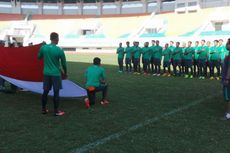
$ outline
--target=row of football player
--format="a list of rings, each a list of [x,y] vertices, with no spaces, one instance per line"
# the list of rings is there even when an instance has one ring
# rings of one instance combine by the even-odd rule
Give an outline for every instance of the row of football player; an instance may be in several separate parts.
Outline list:
[[[126,42],[126,48],[122,47],[122,42],[117,49],[119,69],[119,72],[123,72],[123,64],[125,59],[126,71],[129,72],[133,72],[137,74],[141,73],[141,68],[140,64],[142,60],[144,74],[149,74],[151,73],[158,76],[161,75],[161,66],[163,63],[163,76],[171,76],[171,64],[173,67],[173,75],[179,75],[185,74],[185,78],[193,78],[194,75],[202,79],[206,78],[209,70],[210,74],[210,79],[214,79],[214,72],[216,67],[217,74],[216,79],[219,79],[221,72],[222,67],[225,56],[228,55],[228,51],[223,43],[222,39],[218,40],[214,40],[213,44],[212,46],[210,41],[200,40],[202,42],[196,41],[194,47],[191,41],[182,44],[182,48],[180,45],[180,42],[176,42],[176,46],[174,46],[174,42],[172,41],[168,44],[167,42],[164,47],[164,48],[159,45],[160,42],[157,40],[152,40],[152,44],[153,45],[149,46],[149,42],[145,42],[143,47],[139,47],[139,42],[133,42],[133,46],[130,48],[130,42]]]

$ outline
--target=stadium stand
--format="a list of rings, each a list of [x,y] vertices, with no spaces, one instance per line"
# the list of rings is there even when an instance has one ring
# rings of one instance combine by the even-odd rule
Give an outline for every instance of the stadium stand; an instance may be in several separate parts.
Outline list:
[[[116,48],[118,43],[121,42],[137,40],[141,42],[148,41],[152,39],[158,39],[162,42],[165,42],[169,40],[185,40],[197,37],[202,38],[212,39],[216,37],[226,38],[230,31],[230,27],[228,15],[230,11],[230,7],[226,6],[230,4],[228,1],[223,2],[220,0],[205,1],[195,0],[190,0],[162,1],[158,0],[144,1],[127,1],[123,2],[119,1],[114,2],[112,1],[91,3],[71,1],[60,2],[58,1],[40,1],[33,2],[12,0],[12,2],[0,1],[0,19],[0,39],[6,40],[10,37],[15,37],[22,40],[25,46],[31,42],[38,43],[44,40],[49,42],[48,38],[50,31],[57,31],[61,36],[60,45],[65,48],[80,49],[84,48],[93,49],[99,48],[102,49],[112,49]],[[92,11],[85,12],[83,7],[79,14],[73,7],[79,7],[80,4]],[[18,28],[15,28],[15,24],[21,25],[21,35],[16,35]],[[20,12],[15,11],[9,12],[8,8],[20,9]],[[30,9],[33,8],[37,11],[28,12],[26,9]],[[104,5],[109,8],[110,12],[104,13],[109,10],[104,9]],[[157,3],[161,3],[160,8],[156,8]],[[65,13],[65,8],[68,8],[69,13]],[[41,6],[42,8],[41,12],[38,11]],[[224,5],[226,7],[215,7]],[[139,6],[144,10],[140,11]],[[118,7],[120,7],[120,11],[117,11]],[[125,12],[121,10],[125,8]],[[97,11],[101,11],[99,15]],[[99,5],[102,9],[99,10]],[[61,12],[58,10],[62,8]]]

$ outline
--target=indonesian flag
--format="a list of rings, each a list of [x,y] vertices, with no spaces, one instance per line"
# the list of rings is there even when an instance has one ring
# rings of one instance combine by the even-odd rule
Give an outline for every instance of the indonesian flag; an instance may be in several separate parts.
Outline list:
[[[38,53],[40,48],[42,44],[37,45],[25,47],[12,48],[6,47],[0,47],[0,77],[17,86],[24,89],[41,94],[43,91],[43,60],[38,60]],[[60,90],[60,96],[63,97],[79,97],[84,96],[86,95],[86,91],[82,88],[71,81],[69,80],[63,80],[62,85],[63,83],[63,89]],[[50,95],[53,95],[53,92],[51,90]]]

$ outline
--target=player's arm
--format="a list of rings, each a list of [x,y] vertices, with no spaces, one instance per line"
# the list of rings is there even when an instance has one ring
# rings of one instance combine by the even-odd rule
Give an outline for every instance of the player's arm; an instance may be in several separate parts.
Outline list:
[[[105,71],[102,67],[101,79],[100,80],[101,84],[106,84],[106,78]]]
[[[189,53],[188,49],[186,48],[184,52],[184,55],[188,55]]]
[[[197,49],[197,54],[201,54],[202,53],[202,49],[200,48]]]
[[[67,75],[67,68],[66,59],[63,49],[62,51],[61,58],[61,62],[62,68],[64,72],[65,75]]]
[[[125,55],[127,53],[127,49],[125,47],[124,52]]]
[[[119,50],[118,48],[116,53],[119,54],[120,51]]]
[[[172,53],[174,54],[172,55],[175,55],[179,53],[181,51],[176,51]]]
[[[172,55],[175,55],[175,50],[172,50]]]
[[[216,53],[215,49],[211,49],[209,53],[209,54],[213,54]]]
[[[38,59],[42,59],[43,57],[43,48],[42,46],[39,50],[38,57]]]
[[[125,54],[124,51],[125,51],[123,47],[121,51],[123,55]]]

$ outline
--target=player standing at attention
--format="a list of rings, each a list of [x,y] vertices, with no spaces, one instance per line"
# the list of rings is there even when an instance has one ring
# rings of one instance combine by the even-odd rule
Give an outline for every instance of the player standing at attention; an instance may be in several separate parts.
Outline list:
[[[140,74],[140,62],[141,50],[139,46],[139,42],[135,42],[134,55],[134,74]]]
[[[117,49],[118,58],[119,72],[122,73],[123,71],[123,66],[124,52],[124,48],[122,47],[122,43],[119,43],[119,47]]]
[[[164,56],[163,65],[163,69],[164,73],[163,76],[167,76],[170,77],[171,75],[171,70],[170,66],[171,56],[172,52],[171,51],[168,47],[169,46],[167,42],[165,45],[165,47],[162,54]],[[167,67],[167,71],[166,73],[166,69]]]
[[[101,59],[97,57],[96,56],[93,60],[93,65],[88,67],[85,74],[86,80],[86,84],[87,94],[88,98],[85,98],[85,105],[87,109],[91,106],[95,104],[96,96],[96,92],[98,92],[102,91],[102,95],[101,104],[104,105],[108,104],[109,103],[106,99],[107,95],[108,86],[106,82],[106,77],[104,68],[101,67]]]
[[[155,40],[152,40],[151,44],[152,42],[152,46],[150,47],[151,51],[151,62],[150,60],[151,64],[151,73],[154,74],[155,72],[155,70],[154,65],[155,67],[154,63],[155,51],[154,53],[155,49]]]
[[[186,48],[186,44],[184,41],[182,44],[182,53],[181,66],[182,73],[184,76],[185,72],[185,64],[184,53]]]
[[[205,69],[207,60],[208,50],[207,46],[205,46],[205,40],[202,40],[201,42],[201,46],[199,46],[197,54],[199,54],[198,60],[199,72],[199,79],[205,79],[205,75],[204,72],[205,74]]]
[[[184,52],[185,68],[185,78],[193,78],[193,69],[192,62],[193,56],[195,52],[194,48],[191,46],[192,44],[191,40],[190,42],[189,40],[188,45]],[[190,68],[190,72],[189,70]]]
[[[194,76],[198,76],[199,74],[198,60],[199,54],[197,53],[198,51],[199,45],[199,41],[196,41],[195,43],[194,50],[195,52],[193,58],[193,64],[194,70],[193,74]]]
[[[161,67],[162,53],[163,48],[159,45],[159,40],[157,40],[156,43],[156,45],[154,49],[155,51],[154,63],[155,67],[155,74],[158,76],[160,76],[161,72]]]
[[[175,41],[170,41],[169,43],[169,47],[168,47],[170,50],[172,54],[175,48],[174,43],[174,42]],[[171,63],[173,66],[173,59],[171,55]]]
[[[126,45],[125,51],[126,57],[125,57],[126,71],[127,73],[131,73],[132,72],[131,57],[131,52],[132,50],[130,46],[130,42],[128,41],[127,40]]]
[[[181,75],[181,63],[182,53],[183,55],[182,50],[182,48],[180,46],[180,42],[176,42],[176,49],[175,47],[172,54],[173,64],[173,68],[174,76],[180,75],[179,76]],[[179,69],[179,75],[177,72],[177,66]]]
[[[53,96],[54,110],[54,115],[56,116],[60,116],[64,115],[64,112],[59,110],[59,91],[62,87],[61,71],[60,66],[60,61],[64,72],[65,77],[67,73],[67,71],[66,60],[64,52],[61,48],[57,46],[57,45],[59,41],[59,36],[57,33],[53,32],[50,34],[50,38],[51,42],[52,43],[44,45],[40,48],[38,56],[39,59],[44,59],[44,67],[43,72],[44,76],[43,87],[44,90],[42,96],[42,113],[47,115],[48,111],[46,107],[48,94],[52,87],[53,87],[54,97]]]
[[[211,67],[210,72],[210,80],[213,80],[214,78],[214,70],[216,67],[217,71],[217,75],[216,79],[219,80],[220,78],[219,79],[220,75],[220,52],[221,54],[220,50],[220,46],[219,48],[218,43],[220,41],[216,40],[214,41],[214,45],[215,46],[211,47],[210,52],[210,63]]]
[[[131,48],[131,62],[133,69],[134,67],[134,61],[135,63],[134,59],[134,55],[136,48],[135,44],[137,43],[134,41],[133,42],[133,46]]]
[[[143,49],[142,47],[142,51],[143,61],[144,59],[143,65],[144,75],[145,75],[149,74],[150,70],[150,63],[151,53],[151,49],[148,47],[149,43],[150,42],[145,42],[144,45]]]

